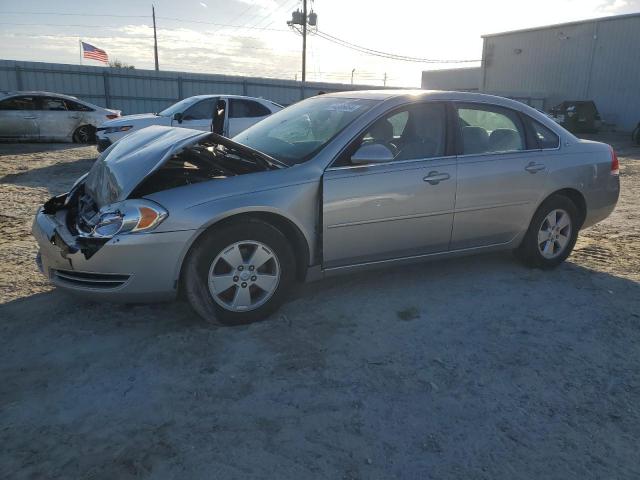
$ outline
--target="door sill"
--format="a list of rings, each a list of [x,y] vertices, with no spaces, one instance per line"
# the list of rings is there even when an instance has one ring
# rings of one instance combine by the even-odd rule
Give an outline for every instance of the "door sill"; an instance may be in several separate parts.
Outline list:
[[[454,250],[424,254],[381,260],[371,261],[325,268],[318,266],[309,267],[307,275],[307,281],[314,281],[325,277],[364,270],[404,264],[416,263],[426,261],[472,254],[478,252],[484,252],[502,250],[506,250],[512,248],[513,241],[504,243],[500,243]]]

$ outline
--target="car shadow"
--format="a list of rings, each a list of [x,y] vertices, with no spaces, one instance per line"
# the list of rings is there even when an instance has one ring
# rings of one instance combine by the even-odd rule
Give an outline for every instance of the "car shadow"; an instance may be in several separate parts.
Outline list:
[[[4,142],[0,141],[0,155],[16,155],[46,152],[54,150],[64,150],[84,148],[92,145],[89,144],[82,144],[61,142],[59,143],[40,143],[36,142],[32,143],[26,143]]]
[[[593,478],[624,478],[636,457],[637,405],[640,401],[635,360],[639,338],[640,286],[631,280],[587,269],[570,261],[552,271],[528,270],[506,255],[498,254],[448,260],[331,278],[296,288],[293,297],[265,322],[234,328],[213,328],[198,319],[184,302],[140,305],[93,303],[56,290],[15,300],[0,306],[0,396],[6,426],[1,435],[8,460],[5,468],[22,478],[58,477],[67,478],[89,477],[98,470],[107,478],[133,478],[131,472],[169,472],[167,476],[198,478],[213,471],[259,477],[268,468],[285,472],[279,478],[313,477],[346,478],[344,472],[367,470],[356,478],[389,478],[388,464],[401,465],[406,477],[424,477],[423,457],[429,459],[429,471],[444,473],[441,477],[473,477],[481,469],[487,478],[511,478],[514,472],[533,472],[525,478],[553,476],[570,479],[587,478],[585,468],[593,469]],[[248,450],[260,458],[260,462],[247,464]],[[486,461],[499,451],[501,462]]]
[[[97,158],[85,158],[38,167],[27,170],[7,174],[0,178],[0,183],[4,183],[30,187],[46,187],[52,194],[56,194],[66,190],[71,187],[77,178],[88,172]]]
[[[437,298],[439,302],[467,306],[473,311],[473,304],[480,294],[494,295],[505,305],[511,305],[524,313],[520,295],[536,300],[537,296],[547,294],[549,289],[591,291],[611,300],[623,294],[626,299],[640,305],[640,283],[607,273],[594,271],[571,262],[571,258],[555,270],[547,271],[526,268],[506,253],[492,253],[481,255],[441,260],[335,276],[308,283],[295,285],[282,308],[265,321],[272,320],[284,315],[293,317],[303,324],[308,313],[319,304],[335,303],[333,310],[339,314],[342,305],[348,312],[363,306],[375,299],[372,303],[403,306],[410,303],[423,304],[430,298]],[[150,304],[97,303],[58,289],[45,293],[40,293],[8,302],[0,306],[6,318],[21,318],[26,311],[32,319],[43,318],[50,319],[52,310],[59,312],[62,316],[81,317],[83,323],[90,322],[95,314],[103,321],[101,312],[108,312],[109,322],[143,325],[149,321],[149,328],[172,324],[188,327],[198,326],[207,328],[212,326],[200,319],[183,300]]]

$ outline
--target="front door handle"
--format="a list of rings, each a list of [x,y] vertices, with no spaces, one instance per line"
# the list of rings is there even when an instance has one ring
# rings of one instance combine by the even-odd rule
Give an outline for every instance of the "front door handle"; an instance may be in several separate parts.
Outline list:
[[[530,162],[524,169],[530,173],[534,174],[545,169],[547,167],[543,164],[539,164],[534,162]]]
[[[35,119],[38,117],[34,116],[26,116],[22,118],[26,119]]]
[[[424,181],[427,182],[432,185],[435,185],[442,181],[444,181],[450,179],[450,175],[447,173],[440,173],[436,171],[431,171],[428,175],[423,178]]]

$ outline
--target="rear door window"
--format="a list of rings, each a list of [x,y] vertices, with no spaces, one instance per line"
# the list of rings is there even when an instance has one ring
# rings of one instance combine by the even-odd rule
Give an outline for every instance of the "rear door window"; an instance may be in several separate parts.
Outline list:
[[[59,98],[45,97],[42,100],[42,110],[51,111],[67,111],[67,107],[64,100]]]
[[[525,150],[526,146],[524,130],[518,117],[517,113],[508,109],[490,105],[458,104],[457,109],[459,121],[460,135],[462,142],[462,155],[477,154],[499,153]]]
[[[231,98],[230,101],[230,118],[240,118],[261,117],[269,115],[271,112],[267,107],[255,101]]]

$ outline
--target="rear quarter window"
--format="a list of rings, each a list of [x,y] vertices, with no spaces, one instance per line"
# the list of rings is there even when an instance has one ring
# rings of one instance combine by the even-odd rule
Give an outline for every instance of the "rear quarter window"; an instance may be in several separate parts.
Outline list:
[[[534,134],[535,140],[537,141],[539,148],[544,149],[554,149],[559,147],[560,140],[558,135],[540,123],[532,119],[530,120]]]
[[[73,111],[93,111],[93,109],[89,107],[74,101],[69,100],[65,100],[65,104],[66,104],[68,110]]]

